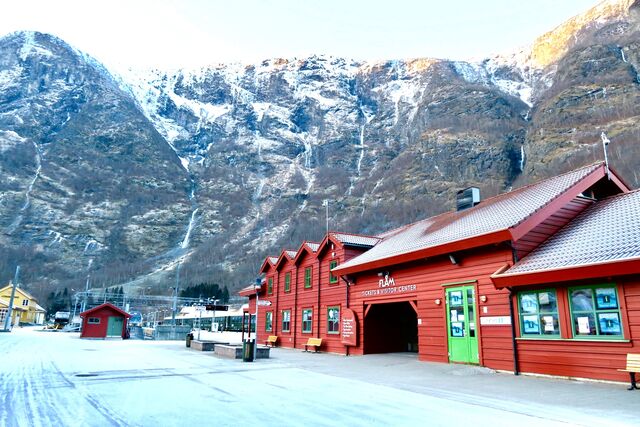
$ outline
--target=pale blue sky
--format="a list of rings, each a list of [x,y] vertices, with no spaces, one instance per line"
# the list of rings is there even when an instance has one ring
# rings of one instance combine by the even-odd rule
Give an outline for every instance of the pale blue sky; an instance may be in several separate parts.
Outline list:
[[[313,54],[323,54],[368,60],[422,57],[443,57],[455,59],[481,58],[492,53],[508,51],[531,42],[538,36],[573,16],[597,4],[598,0],[457,0],[441,1],[419,0],[226,0],[21,0],[3,4],[0,20],[0,35],[22,29],[43,31],[55,34],[113,67],[164,67],[197,66],[211,63],[236,61],[253,62],[272,57],[301,57]]]

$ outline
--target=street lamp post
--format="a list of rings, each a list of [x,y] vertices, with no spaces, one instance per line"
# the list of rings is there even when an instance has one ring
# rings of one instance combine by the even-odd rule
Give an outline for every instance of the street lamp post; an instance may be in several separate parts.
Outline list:
[[[85,287],[85,293],[82,306],[81,312],[82,312],[86,311],[89,288],[90,282],[90,270],[93,260],[94,259],[89,259],[87,270],[87,275]]]
[[[181,265],[181,262],[179,262],[176,271],[176,285],[174,289],[175,292],[173,301],[172,314],[172,323],[175,327],[176,323],[177,302],[179,287],[179,277]]]
[[[218,301],[219,300],[215,299],[213,301],[213,315],[211,325],[211,332],[218,332],[216,331],[218,330],[214,331],[214,327],[216,310],[216,305]]]
[[[261,282],[262,284],[261,278],[257,278],[254,287],[256,294],[256,300],[255,321],[254,344],[254,349],[253,360],[257,362],[257,355],[258,333],[258,323],[259,301],[259,292],[261,288]]]
[[[329,201],[328,199],[324,199],[322,205],[325,206],[326,210],[325,212],[326,220],[326,233],[330,232],[329,231]]]
[[[16,269],[15,275],[14,279],[10,298],[6,316],[5,321],[4,331],[8,333],[11,329],[13,303],[14,303],[15,294],[18,282],[20,268],[19,264]]]

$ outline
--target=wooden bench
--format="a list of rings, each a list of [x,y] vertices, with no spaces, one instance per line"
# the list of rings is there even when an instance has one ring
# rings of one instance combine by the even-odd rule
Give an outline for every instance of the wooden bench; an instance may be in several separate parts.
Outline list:
[[[640,389],[636,384],[636,379],[635,374],[640,372],[640,354],[633,354],[629,353],[631,354],[627,354],[626,369],[619,369],[619,371],[624,372],[628,372],[630,375],[630,382],[631,384],[628,390]]]
[[[306,344],[305,345],[305,352],[309,351],[307,347],[315,347],[315,351],[313,352],[317,352],[320,348],[322,343],[322,339],[320,338],[309,338]]]
[[[278,336],[272,335],[270,337],[269,335],[265,342],[265,345],[273,347],[275,347],[278,339]]]

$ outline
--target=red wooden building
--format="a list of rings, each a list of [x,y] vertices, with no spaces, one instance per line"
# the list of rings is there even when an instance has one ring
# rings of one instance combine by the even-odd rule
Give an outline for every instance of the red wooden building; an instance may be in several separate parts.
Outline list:
[[[511,287],[517,295],[513,302],[517,314],[516,323],[518,365],[522,371],[556,375],[615,380],[623,380],[627,375],[616,370],[624,367],[627,353],[640,353],[640,190],[607,198],[592,205],[568,225],[512,267],[496,273],[491,277],[497,288]]]
[[[567,292],[545,293],[532,290],[547,288],[548,281],[528,282],[530,275],[519,276],[520,266],[533,257],[547,258],[543,243],[563,238],[563,232],[609,203],[607,197],[628,192],[627,186],[601,162],[481,201],[477,206],[442,214],[375,236],[367,236],[330,232],[316,248],[304,243],[296,252],[284,251],[277,260],[267,259],[261,269],[267,284],[259,293],[260,300],[270,301],[272,305],[258,309],[258,334],[279,336],[279,345],[302,348],[310,336],[322,338],[322,350],[345,354],[363,354],[404,351],[416,351],[420,360],[477,364],[500,370],[533,372],[623,380],[625,376],[614,370],[623,366],[626,350],[633,348],[633,326],[640,321],[640,290],[631,284],[614,287],[592,287],[595,298],[614,300],[620,305],[602,312],[582,313],[567,303]],[[622,334],[612,338],[573,336],[568,319],[587,318],[615,324],[616,309]],[[565,369],[567,363],[576,364],[580,357],[594,349],[603,349],[593,363],[605,367],[601,370]],[[539,308],[555,298],[560,311],[549,314],[541,308],[530,314],[535,297]],[[255,292],[247,287],[241,294],[250,297],[250,312],[255,312]],[[356,341],[347,338],[344,328],[354,328]],[[531,337],[535,327],[546,332]],[[345,313],[356,318],[347,323]],[[577,327],[586,328],[582,319]],[[632,243],[638,246],[640,236]],[[509,282],[516,275],[519,281]]]
[[[109,338],[116,337],[125,338],[127,329],[127,321],[132,316],[119,308],[109,303],[105,303],[98,306],[80,313],[82,320],[82,327],[81,338]]]

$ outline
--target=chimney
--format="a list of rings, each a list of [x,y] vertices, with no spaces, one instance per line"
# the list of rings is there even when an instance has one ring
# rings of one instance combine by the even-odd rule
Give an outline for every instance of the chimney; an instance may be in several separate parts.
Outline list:
[[[479,188],[475,187],[469,187],[465,189],[458,191],[456,195],[456,205],[457,211],[462,211],[470,208],[480,203],[480,192]]]

